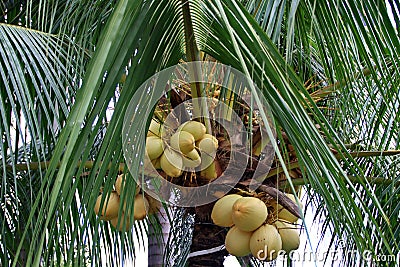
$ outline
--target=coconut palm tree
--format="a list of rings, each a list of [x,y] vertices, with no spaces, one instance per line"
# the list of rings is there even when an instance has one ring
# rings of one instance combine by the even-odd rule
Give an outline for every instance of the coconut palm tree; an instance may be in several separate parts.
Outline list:
[[[348,250],[356,250],[359,255],[345,254],[341,264],[349,266],[370,264],[361,254],[367,250],[376,261],[382,255],[394,255],[399,251],[400,229],[400,174],[398,165],[400,119],[398,113],[400,103],[399,42],[399,4],[395,1],[308,1],[230,0],[146,1],[136,0],[94,1],[61,0],[57,1],[3,1],[0,5],[0,67],[1,165],[0,266],[74,265],[121,265],[126,259],[134,258],[137,251],[136,239],[144,247],[148,220],[151,232],[162,236],[162,225],[156,214],[135,223],[132,231],[118,232],[109,222],[100,220],[92,210],[100,193],[112,192],[117,174],[125,174],[126,185],[120,196],[119,214],[126,207],[133,209],[136,185],[143,156],[131,163],[125,161],[122,132],[132,97],[137,93],[144,95],[138,88],[152,75],[174,65],[199,60],[227,65],[240,71],[260,89],[261,94],[254,96],[265,100],[271,110],[268,115],[263,108],[256,110],[261,118],[269,117],[276,131],[276,139],[270,139],[273,150],[251,158],[258,164],[263,157],[273,157],[273,167],[261,176],[263,185],[254,191],[249,190],[247,175],[231,188],[232,192],[278,198],[287,209],[296,204],[282,197],[284,191],[295,193],[302,187],[310,202],[317,207],[316,221],[319,215],[324,217],[323,233],[332,233],[330,247],[339,246],[337,240],[344,240]],[[202,206],[166,208],[164,219],[170,223],[169,239],[160,242],[165,265],[221,266],[227,251],[222,248],[227,229],[214,225],[210,219],[212,204]],[[138,104],[133,127],[146,134],[152,115],[167,105],[174,106],[193,96],[214,97],[211,91],[194,84],[165,95],[152,86],[153,94],[164,95],[157,108],[149,107],[145,100]],[[243,105],[243,99],[221,88],[219,99],[232,107],[240,116],[251,115],[254,107]],[[238,259],[252,266],[263,265],[252,256]],[[135,155],[144,155],[144,142],[134,146]],[[247,130],[257,135],[250,116]],[[216,132],[213,122],[205,120],[208,130]],[[217,164],[224,165],[219,144]],[[385,266],[394,266],[393,261],[375,263]],[[271,130],[265,123],[259,132]],[[303,217],[305,212],[301,211],[296,215]],[[246,174],[252,174],[249,166]]]

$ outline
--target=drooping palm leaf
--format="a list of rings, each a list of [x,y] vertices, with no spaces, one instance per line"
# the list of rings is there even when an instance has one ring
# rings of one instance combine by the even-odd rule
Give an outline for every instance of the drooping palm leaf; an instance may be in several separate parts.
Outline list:
[[[313,123],[309,120],[299,106],[300,92],[305,93],[296,76],[282,63],[274,65],[269,63],[277,59],[275,48],[271,46],[267,38],[263,38],[263,33],[258,29],[257,36],[251,27],[243,27],[244,22],[240,27],[236,27],[235,23],[239,24],[242,17],[245,22],[245,12],[241,14],[237,5],[226,1],[229,8],[226,8],[226,19],[222,17],[220,21],[213,25],[232,25],[232,38],[237,39],[238,43],[236,49],[233,44],[230,49],[225,46],[219,49],[230,50],[234,56],[244,52],[242,64],[247,64],[246,68],[251,69],[264,67],[266,74],[265,96],[269,101],[272,111],[288,135],[291,142],[296,148],[296,152],[300,154],[304,153],[300,158],[303,165],[307,171],[307,178],[314,189],[323,196],[325,202],[329,202],[326,206],[330,214],[334,214],[331,219],[336,227],[336,232],[340,234],[341,226],[347,228],[348,235],[354,237],[359,250],[369,249],[373,251],[375,237],[369,238],[369,229],[361,235],[363,225],[356,225],[354,221],[362,221],[366,215],[370,219],[371,227],[377,230],[376,236],[381,237],[380,228],[380,222],[374,221],[374,216],[363,203],[363,198],[355,202],[352,194],[359,196],[357,187],[352,186],[347,190],[350,181],[343,180],[344,172],[340,171],[339,165],[323,143],[325,142],[314,129]],[[327,136],[333,136],[336,140],[328,138],[328,142],[337,143],[338,141],[325,119],[315,106],[313,109],[314,117],[317,123],[327,126],[326,132]],[[386,217],[370,186],[364,184],[363,189],[374,202],[370,203],[382,218]],[[223,62],[228,60],[219,56],[221,52],[217,50],[219,43],[227,44],[229,42],[215,42],[208,52]],[[213,36],[223,37],[225,32],[222,28],[217,32],[218,26],[213,28],[216,32]],[[223,13],[220,8],[210,6],[210,14]],[[393,253],[390,245],[383,240],[383,246],[389,253]],[[388,238],[391,242],[395,239],[393,233],[389,233]],[[255,55],[251,52],[261,50],[266,52]],[[264,44],[256,48],[252,47],[256,42]],[[326,179],[324,184],[320,182],[321,175]],[[239,61],[228,62],[235,66]],[[352,210],[352,214],[347,212],[349,206]],[[245,32],[249,37],[245,39],[239,37],[246,36]],[[319,158],[313,158],[314,152]],[[253,29],[257,29],[253,22]],[[272,70],[279,70],[279,74]],[[257,80],[258,76],[252,78]],[[360,170],[356,165],[355,169]],[[303,132],[298,132],[301,128]]]
[[[5,206],[4,212],[1,220],[2,230],[2,256],[1,261],[6,265],[11,252],[15,251],[16,245],[20,240],[27,245],[28,240],[22,241],[20,234],[26,227],[26,214],[30,212],[30,207],[34,201],[44,174],[40,169],[31,170],[30,162],[44,162],[50,159],[52,149],[55,145],[57,135],[62,127],[69,112],[69,103],[73,101],[74,89],[71,83],[75,74],[73,68],[68,69],[64,62],[68,62],[73,65],[72,61],[67,59],[69,55],[67,43],[61,43],[56,36],[11,25],[0,24],[0,65],[0,85],[1,89],[0,98],[0,114],[1,118],[0,131],[3,138],[0,148],[1,168],[2,172],[1,201]],[[22,171],[16,164],[24,166],[26,170]],[[16,239],[10,238],[15,234]]]

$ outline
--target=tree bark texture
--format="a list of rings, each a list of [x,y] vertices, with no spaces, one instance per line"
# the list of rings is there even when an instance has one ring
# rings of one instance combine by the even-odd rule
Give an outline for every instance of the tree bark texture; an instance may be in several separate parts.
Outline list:
[[[198,207],[195,208],[196,215],[195,220],[193,236],[191,248],[191,253],[193,253],[218,247],[225,244],[225,237],[227,232],[225,228],[217,226],[213,224],[210,216],[212,208],[214,203]],[[214,252],[209,253],[202,255],[191,257],[187,260],[190,267],[216,267],[223,266],[224,261],[225,257],[229,255],[225,248],[222,248]]]

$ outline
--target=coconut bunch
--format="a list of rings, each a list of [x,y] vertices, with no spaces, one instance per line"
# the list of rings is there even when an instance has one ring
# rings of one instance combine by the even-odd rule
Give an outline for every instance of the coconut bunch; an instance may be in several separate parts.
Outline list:
[[[216,174],[214,162],[214,157],[218,147],[218,140],[213,136],[206,133],[206,128],[202,123],[195,121],[190,121],[183,123],[169,139],[164,141],[162,137],[162,126],[153,119],[150,125],[146,141],[146,151],[155,169],[162,169],[168,177],[178,177],[182,175],[183,171],[201,166],[201,175],[208,179],[212,179],[216,178]]]
[[[112,224],[114,228],[120,231],[129,231],[131,228],[135,220],[143,220],[149,212],[150,208],[149,202],[147,198],[144,194],[140,193],[140,189],[137,184],[134,193],[133,212],[129,211],[128,212],[126,200],[123,204],[121,214],[119,214],[120,199],[120,195],[123,189],[125,184],[125,180],[124,175],[119,175],[116,180],[115,185],[115,190],[109,193],[105,197],[105,199],[101,211],[100,208],[104,192],[98,196],[98,197],[94,207],[94,212],[98,215],[101,220],[108,221]]]
[[[276,221],[272,224],[266,223],[268,215],[268,211],[267,207],[263,201],[255,197],[242,197],[241,195],[231,194],[223,197],[216,202],[213,208],[211,215],[214,224],[224,227],[230,227],[225,239],[225,245],[226,249],[231,255],[238,256],[245,256],[251,253],[255,257],[260,260],[270,261],[276,258],[280,250],[286,251],[287,253],[298,248],[300,242],[299,235],[295,227],[288,222],[282,221]]]

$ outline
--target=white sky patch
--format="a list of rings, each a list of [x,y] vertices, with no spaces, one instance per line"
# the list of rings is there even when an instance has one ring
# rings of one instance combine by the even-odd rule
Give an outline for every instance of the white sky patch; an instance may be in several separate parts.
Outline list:
[[[393,11],[390,4],[389,4],[388,0],[385,0],[386,5],[388,12],[390,20],[396,31],[397,32],[396,24],[394,19],[394,15],[395,13],[398,18],[399,16],[399,11],[396,7],[396,10]]]

